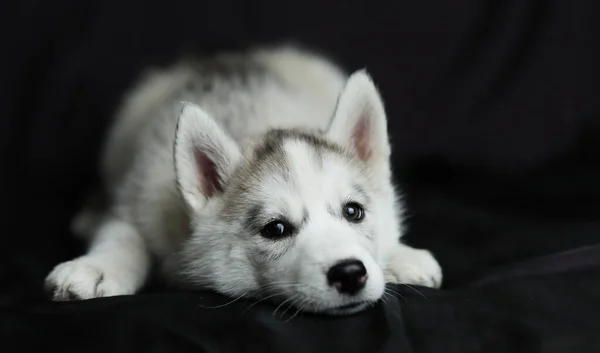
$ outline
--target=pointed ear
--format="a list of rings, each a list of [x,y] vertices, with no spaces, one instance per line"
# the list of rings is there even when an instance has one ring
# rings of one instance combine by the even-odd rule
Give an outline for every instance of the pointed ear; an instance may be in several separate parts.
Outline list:
[[[236,142],[225,133],[209,115],[196,105],[184,102],[181,112],[178,118],[174,150],[174,161],[178,188],[186,203],[192,209],[197,211],[201,209],[209,198],[221,192],[225,183],[231,175],[241,156],[240,150]]]
[[[360,70],[351,74],[338,100],[337,107],[327,133],[329,138],[347,148],[363,161],[372,165],[388,166],[391,150],[388,138],[387,121],[383,103],[378,90],[366,70]]]

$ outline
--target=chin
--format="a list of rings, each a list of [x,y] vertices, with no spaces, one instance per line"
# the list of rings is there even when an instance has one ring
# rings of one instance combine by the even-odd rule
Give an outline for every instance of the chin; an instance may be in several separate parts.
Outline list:
[[[302,312],[318,315],[345,316],[358,313],[366,309],[371,306],[377,302],[376,300],[358,300],[353,302],[341,305],[331,306],[316,305],[303,307]]]
[[[324,310],[323,313],[325,314],[337,316],[344,316],[358,313],[366,309],[369,305],[375,302],[363,301],[359,302],[348,304]]]

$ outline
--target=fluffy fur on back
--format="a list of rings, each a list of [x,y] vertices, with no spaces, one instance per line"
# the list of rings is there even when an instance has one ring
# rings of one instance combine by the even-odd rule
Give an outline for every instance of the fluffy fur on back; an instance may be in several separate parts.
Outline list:
[[[359,311],[382,297],[386,281],[438,287],[441,283],[441,269],[429,251],[411,248],[400,243],[402,205],[391,181],[389,144],[385,108],[375,85],[365,69],[347,75],[323,57],[288,46],[240,53],[226,53],[202,60],[182,62],[166,70],[150,72],[127,97],[108,136],[101,170],[108,202],[99,209],[85,209],[74,221],[76,231],[89,239],[90,250],[81,257],[58,265],[45,281],[57,301],[136,293],[147,279],[151,257],[158,259],[162,275],[168,280],[189,285],[209,287],[227,295],[272,298],[304,310],[339,314]]]

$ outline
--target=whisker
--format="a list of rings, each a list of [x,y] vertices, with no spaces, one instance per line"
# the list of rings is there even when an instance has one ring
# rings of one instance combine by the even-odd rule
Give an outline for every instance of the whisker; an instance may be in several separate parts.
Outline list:
[[[368,304],[370,308],[374,308],[377,304],[377,301],[369,301]],[[383,300],[385,298],[383,297],[382,296],[382,300],[385,304],[389,303]]]
[[[408,284],[404,284],[403,282],[403,286],[404,285],[416,292],[426,299],[428,299],[425,295],[415,288]]]
[[[281,281],[277,282],[272,282],[262,286],[262,288],[266,287],[270,287],[282,285],[286,285],[292,287],[302,286],[302,284],[294,281]]]
[[[289,318],[284,322],[287,323],[291,321],[294,318],[301,312],[303,311],[306,306],[310,301],[306,298],[303,299],[303,300],[298,303],[297,309],[295,313]]]
[[[240,315],[242,315],[251,308],[256,305],[262,302],[277,296],[285,294],[283,293],[274,293],[274,294],[264,297],[254,302],[245,309]]]
[[[235,302],[245,297],[248,293],[249,292],[246,292],[238,297],[224,304],[219,305],[215,306],[208,306],[198,305],[202,308],[209,309],[216,309],[224,307],[234,303]]]
[[[387,287],[384,288],[384,293],[388,293],[390,296],[395,297],[394,295],[390,294],[391,293],[392,293],[398,296],[402,299],[405,300],[405,298],[402,294],[397,291]]]
[[[281,314],[280,317],[283,318],[289,309],[295,306],[297,302],[297,300],[293,300]],[[294,297],[296,297],[295,295]]]
[[[292,300],[298,296],[298,294],[296,294],[287,299],[277,306],[272,314],[272,316],[275,316],[277,312],[277,310],[281,307],[286,303]]]
[[[263,285],[260,289],[264,291],[267,295],[254,302],[243,311],[241,315],[245,314],[250,308],[262,302],[275,297],[279,296],[283,296],[287,293],[283,290],[287,288],[295,289],[304,286],[303,284],[295,282],[289,281],[277,281],[279,282],[274,282]],[[288,302],[294,299],[301,294],[297,293],[284,301],[277,306],[272,315],[276,315],[278,310],[284,306]],[[283,314],[291,308],[287,307]],[[269,295],[269,292],[274,293]]]
[[[398,319],[402,320],[402,318],[401,314],[397,311],[392,311],[393,315]],[[385,297],[386,294],[390,296],[392,296],[387,292],[385,292],[384,295]],[[382,298],[383,300],[383,297]]]
[[[390,295],[388,293],[384,292],[381,298],[381,299],[384,304],[388,304],[388,302],[386,300],[386,295]],[[372,306],[371,307],[375,306],[371,303],[368,303]]]

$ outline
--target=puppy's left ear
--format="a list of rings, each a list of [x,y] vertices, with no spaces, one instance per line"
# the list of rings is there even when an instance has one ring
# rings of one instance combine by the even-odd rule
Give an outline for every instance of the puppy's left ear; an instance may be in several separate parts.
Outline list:
[[[182,110],[178,119],[174,150],[175,169],[178,188],[186,203],[192,210],[199,211],[210,198],[220,194],[223,190],[225,184],[231,176],[241,158],[241,153],[238,145],[207,113],[198,106],[188,103],[182,103]]]
[[[386,115],[383,102],[378,91],[369,74],[364,70],[360,70],[351,74],[338,100],[337,107],[327,133],[328,138],[347,148],[360,159],[373,167],[389,167],[389,159],[391,152],[388,136]]]

